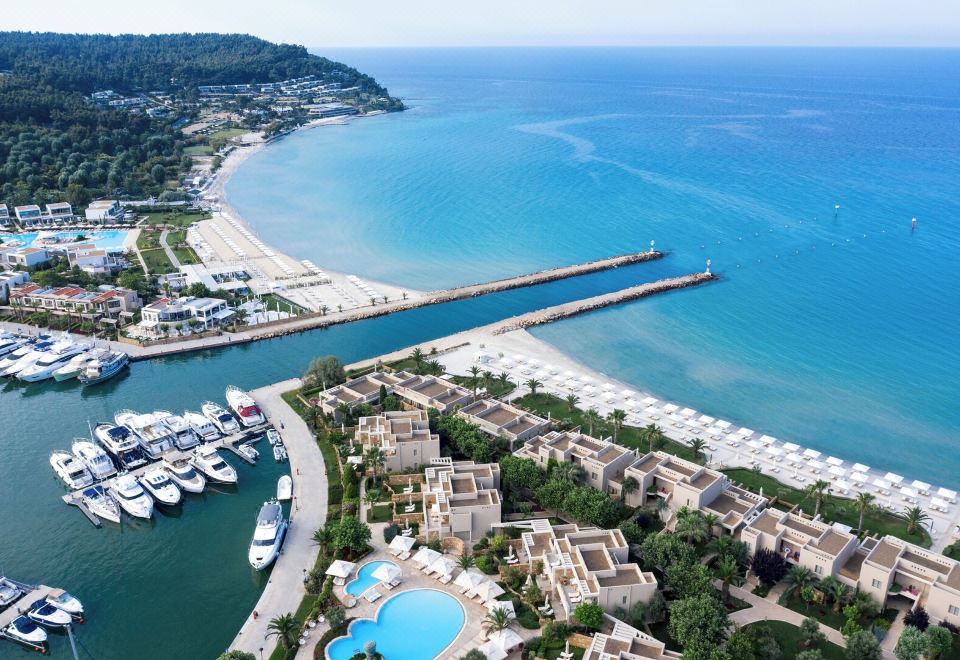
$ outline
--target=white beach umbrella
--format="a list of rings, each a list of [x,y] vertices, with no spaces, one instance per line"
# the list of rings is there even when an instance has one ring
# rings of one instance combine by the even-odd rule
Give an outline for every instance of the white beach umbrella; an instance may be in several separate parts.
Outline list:
[[[516,617],[515,609],[512,601],[498,601],[496,600],[486,603],[487,610],[491,613],[497,609],[502,609],[504,610],[508,620],[517,618]]]
[[[645,405],[650,406],[652,406],[659,402],[658,401],[657,399],[650,396],[646,396],[642,401]]]
[[[390,543],[389,546],[390,550],[398,554],[409,551],[417,541],[412,537],[406,537],[398,534]]]
[[[675,413],[678,409],[678,406],[674,404],[670,403],[663,406],[664,413],[665,412],[669,414]]]
[[[505,593],[504,589],[491,580],[486,580],[477,587],[475,591],[481,598],[485,602],[493,601],[499,596]]]
[[[899,492],[903,495],[907,497],[914,498],[918,497],[919,493],[915,489],[908,487],[904,486],[899,489]]]
[[[737,431],[738,435],[745,437],[745,438],[754,435],[755,431],[746,427],[742,427]]]
[[[698,421],[705,426],[712,425],[716,420],[715,418],[705,414],[698,417]]]
[[[776,442],[776,438],[773,437],[768,435],[763,435],[760,437],[760,441],[768,445],[774,444]]]
[[[829,473],[837,477],[845,477],[847,473],[846,470],[836,465],[831,465],[829,469]]]
[[[684,416],[685,417],[691,417],[695,415],[696,415],[696,411],[694,409],[690,408],[684,408],[680,411],[680,415]]]
[[[771,446],[765,450],[768,455],[775,456],[779,456],[783,454],[783,451],[779,448]]]
[[[763,447],[763,446],[764,445],[757,440],[749,440],[746,444],[750,447],[754,449],[759,449]]]
[[[855,463],[852,468],[852,471],[857,472],[861,472],[865,473],[870,471],[870,467],[860,463]]]
[[[588,375],[585,375],[580,378],[584,383],[591,383],[596,382],[594,378]]]
[[[583,388],[584,393],[588,396],[592,397],[596,394],[596,390],[594,386],[592,385],[588,385]]]
[[[826,458],[827,463],[832,466],[839,466],[843,464],[843,460],[832,456]]]
[[[732,426],[731,422],[722,419],[717,421],[716,425],[722,429],[726,430]]]
[[[936,493],[941,497],[951,502],[952,502],[956,499],[957,495],[955,491],[945,488],[939,487]]]
[[[788,442],[783,444],[783,450],[790,452],[797,452],[800,448],[798,444]]]
[[[451,575],[458,565],[454,560],[448,557],[442,556],[429,565],[429,570],[434,573],[437,573],[442,576]]]
[[[602,385],[602,389],[609,391],[611,391],[615,390],[615,386],[613,384],[609,383],[605,383]]]
[[[892,472],[888,472],[884,477],[884,480],[894,484],[899,484],[903,481],[903,477]]]
[[[355,563],[342,560],[336,560],[327,568],[326,575],[332,576],[340,578],[348,578],[356,566]]]
[[[473,590],[474,589],[484,582],[490,579],[476,568],[471,568],[460,573],[454,581],[454,584],[462,588]]]
[[[571,379],[576,377],[576,374],[572,371],[568,370],[564,372],[563,373],[563,374],[566,378]]]
[[[932,506],[941,508],[942,509],[947,509],[950,504],[946,501],[936,497],[932,497],[931,502]]]
[[[854,472],[851,476],[852,480],[856,483],[862,484],[869,481],[869,475],[864,472]]]
[[[808,467],[812,470],[822,470],[824,466],[821,462],[816,460],[810,459],[807,463]]]
[[[851,485],[843,480],[836,480],[834,483],[834,488],[841,491],[847,491],[851,489]]]
[[[390,563],[384,563],[379,566],[371,573],[371,577],[382,582],[390,583],[399,578],[403,574],[400,568],[394,564]]]
[[[413,557],[413,562],[423,567],[428,566],[441,557],[441,554],[425,546],[419,549],[417,553]]]
[[[629,398],[635,395],[635,392],[629,389],[622,389],[620,395],[626,398]]]
[[[805,449],[803,453],[804,456],[809,459],[816,459],[821,456],[821,452],[811,449]]]
[[[881,478],[878,478],[874,480],[873,484],[883,490],[888,490],[892,488],[891,483]]]
[[[911,485],[912,487],[916,489],[920,492],[923,493],[927,492],[931,489],[931,485],[925,482],[918,480],[914,480]]]

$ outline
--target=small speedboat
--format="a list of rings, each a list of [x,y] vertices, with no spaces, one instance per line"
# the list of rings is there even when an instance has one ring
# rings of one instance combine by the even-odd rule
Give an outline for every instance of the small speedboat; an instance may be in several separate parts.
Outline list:
[[[76,457],[69,452],[62,450],[56,450],[50,454],[49,460],[51,465],[59,478],[72,490],[78,490],[94,484],[94,479],[90,472],[84,464]]]
[[[206,483],[205,477],[196,470],[187,458],[180,458],[176,459],[164,459],[162,464],[165,471],[173,482],[181,489],[185,492],[192,493],[200,493],[204,490]]]
[[[95,480],[99,481],[111,477],[117,473],[116,467],[104,450],[99,447],[89,440],[82,439],[78,439],[73,442],[71,449],[73,453],[86,467]]]
[[[272,428],[267,430],[266,435],[268,441],[270,445],[274,445],[281,444],[282,440],[279,432],[276,429]]]
[[[268,566],[275,560],[279,553],[287,526],[287,522],[283,517],[282,506],[274,500],[263,504],[259,513],[252,541],[249,548],[248,559],[252,567],[257,570],[262,570]]]
[[[222,435],[231,435],[238,432],[240,428],[236,419],[223,408],[214,402],[207,401],[201,405],[201,412],[217,429]]]
[[[276,462],[282,462],[286,461],[287,457],[287,452],[282,444],[278,444],[273,446],[273,454]]]
[[[256,461],[259,457],[259,453],[252,445],[245,443],[238,445],[237,450],[239,451],[252,461]]]
[[[228,386],[225,392],[225,396],[227,403],[230,408],[239,419],[241,423],[244,427],[251,427],[261,425],[267,420],[254,399],[247,393],[234,386]]]
[[[138,518],[149,519],[153,513],[153,501],[132,475],[126,474],[116,478],[110,492],[122,509],[132,516]]]
[[[72,616],[68,613],[58,608],[44,599],[39,599],[33,603],[27,613],[27,616],[34,622],[49,628],[62,628],[71,624],[73,620]]]
[[[120,510],[116,501],[104,489],[101,485],[97,485],[83,491],[81,497],[83,502],[92,513],[99,517],[116,523],[120,523]]]
[[[46,600],[49,603],[69,614],[76,620],[83,621],[84,610],[81,601],[69,593],[62,589],[52,589],[48,594]]]
[[[4,635],[13,640],[35,648],[40,648],[44,647],[47,640],[47,632],[40,627],[25,615],[20,615],[8,625],[3,630]]]
[[[5,608],[20,598],[23,594],[19,586],[3,576],[0,576],[0,609]]]
[[[211,480],[216,482],[232,484],[238,482],[237,474],[234,468],[227,463],[218,453],[215,448],[205,445],[195,449],[191,462],[193,466]]]
[[[292,499],[292,489],[293,487],[291,475],[284,475],[279,478],[277,486],[277,501],[287,501]]]
[[[163,469],[157,467],[149,470],[138,479],[144,490],[160,504],[170,506],[174,506],[180,503],[181,499],[181,492],[175,483],[171,480]]]
[[[217,428],[210,419],[200,413],[192,411],[185,411],[183,417],[187,422],[195,433],[200,437],[203,442],[207,442],[218,439],[221,435]]]

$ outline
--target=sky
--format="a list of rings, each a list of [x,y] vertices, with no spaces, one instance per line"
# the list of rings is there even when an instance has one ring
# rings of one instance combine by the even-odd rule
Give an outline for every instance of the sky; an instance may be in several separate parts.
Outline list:
[[[892,46],[960,46],[960,0],[484,0],[478,3],[461,0],[236,0],[86,0],[78,3],[61,0],[29,0],[4,3],[0,29],[67,32],[134,33],[190,32],[243,32],[280,42],[297,43],[312,47],[566,46],[725,45]]]

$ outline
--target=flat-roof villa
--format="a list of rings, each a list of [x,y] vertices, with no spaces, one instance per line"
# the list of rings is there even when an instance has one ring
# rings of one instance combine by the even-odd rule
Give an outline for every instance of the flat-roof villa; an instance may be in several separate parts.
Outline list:
[[[318,405],[325,412],[337,418],[340,414],[340,406],[345,405],[352,409],[364,403],[371,404],[378,401],[380,386],[386,387],[387,393],[397,396],[405,406],[426,409],[434,408],[442,415],[451,414],[456,407],[469,404],[473,399],[472,392],[440,377],[417,375],[404,371],[394,373],[375,372],[356,377],[342,384],[326,389],[318,395]]]
[[[66,202],[57,202],[46,204],[43,210],[36,204],[17,206],[14,210],[17,220],[22,227],[27,228],[41,225],[58,224],[73,220],[75,216],[71,205]],[[4,204],[0,214],[5,214],[9,220],[9,212]]]
[[[29,205],[16,206],[14,210],[17,220],[22,227],[30,227],[41,223],[43,219],[42,211],[38,205],[33,204]]]
[[[218,298],[200,298],[188,297],[174,299],[163,297],[143,307],[141,322],[137,324],[136,328],[146,336],[164,336],[167,330],[162,325],[173,326],[179,323],[186,325],[192,321],[200,324],[201,330],[208,330],[223,325],[235,314],[227,305],[225,300]]]
[[[508,439],[513,447],[516,442],[531,438],[549,429],[550,425],[549,421],[524,411],[509,404],[493,399],[481,399],[460,409],[456,414],[460,417],[478,426],[483,430],[491,435]]]
[[[649,635],[621,621],[611,618],[613,625],[612,631],[608,633],[595,633],[590,644],[583,656],[583,660],[635,660],[648,659],[657,660],[661,658],[682,658],[681,654],[673,651],[667,650],[664,643]]]
[[[38,247],[7,247],[0,244],[0,262],[13,266],[20,266],[26,268],[32,268],[43,264],[51,260],[50,253],[46,249]]]
[[[112,274],[124,269],[130,265],[124,257],[89,243],[67,247],[66,256],[71,267],[77,268],[89,274]]]
[[[446,464],[433,465],[425,470],[425,481],[422,487],[422,499],[424,520],[419,532],[428,539],[435,536],[439,538],[455,537],[467,542],[473,542],[483,537],[493,526],[501,522],[500,469],[498,464],[476,464],[471,461],[454,462],[448,459]]]
[[[31,281],[11,290],[9,296],[11,304],[16,304],[25,308],[41,309],[63,313],[97,314],[115,319],[123,313],[131,313],[140,308],[142,303],[136,291],[118,287],[103,286],[95,291],[88,291],[81,287],[69,285],[62,287],[43,287]]]
[[[92,222],[106,223],[113,222],[122,219],[124,215],[124,211],[118,200],[95,200],[89,204],[85,211],[85,219]]]
[[[428,417],[426,411],[417,409],[405,411],[387,411],[380,415],[361,417],[358,421],[354,436],[354,442],[362,447],[364,451],[372,447],[379,447],[385,456],[384,469],[388,472],[397,472],[429,465],[431,461],[440,457],[440,444],[439,435],[430,432]]]
[[[597,603],[609,614],[617,608],[629,609],[638,602],[649,603],[657,590],[657,581],[653,573],[642,571],[636,563],[629,562],[629,546],[619,529],[582,528],[575,524],[552,525],[545,519],[512,523],[518,527],[531,529],[521,534],[522,545],[521,561],[525,561],[532,570],[533,562],[541,561],[550,581],[552,602],[559,601],[561,608],[553,607],[559,617],[571,618],[578,603],[587,601]]]
[[[591,486],[610,493],[619,495],[624,469],[638,460],[634,450],[577,432],[551,431],[545,434],[528,439],[520,448],[513,452],[514,456],[531,459],[537,462],[540,467],[546,470],[551,459],[561,462],[568,461],[580,465],[584,470],[584,481]]]
[[[10,223],[10,212],[6,204],[0,204],[0,226],[8,226]]]

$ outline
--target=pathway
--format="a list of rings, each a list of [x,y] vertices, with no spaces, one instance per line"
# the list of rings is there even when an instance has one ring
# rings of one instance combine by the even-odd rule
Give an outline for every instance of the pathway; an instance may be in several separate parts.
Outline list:
[[[125,242],[125,246],[132,250],[135,254],[146,276],[150,276],[150,272],[137,244],[139,237],[139,235],[142,230],[138,228],[131,230]]]
[[[163,229],[159,238],[160,246],[162,247],[171,263],[177,270],[181,270],[181,264],[174,252],[167,242],[167,237],[169,233],[169,229]]]
[[[320,550],[312,541],[313,532],[325,523],[327,508],[327,481],[323,457],[307,424],[281,399],[281,394],[301,386],[297,378],[255,390],[251,393],[267,416],[280,432],[289,455],[289,464],[294,486],[289,527],[281,556],[277,559],[267,584],[254,608],[257,618],[250,614],[229,648],[257,654],[260,648],[272,652],[276,643],[273,638],[266,639],[268,622],[274,617],[296,611],[305,593],[303,582],[304,569],[312,567]]]

